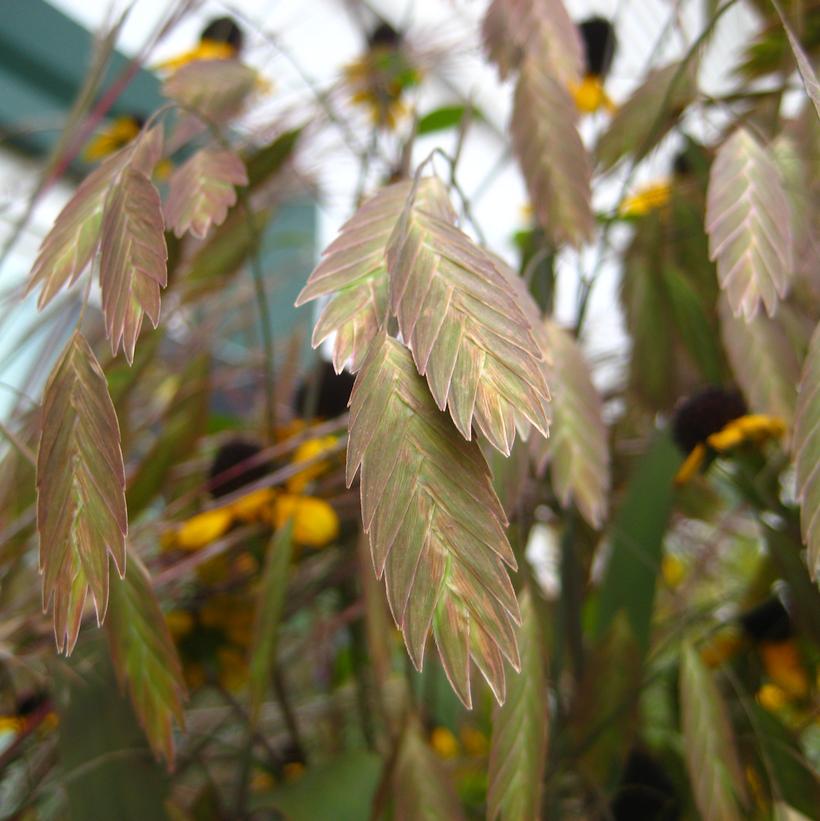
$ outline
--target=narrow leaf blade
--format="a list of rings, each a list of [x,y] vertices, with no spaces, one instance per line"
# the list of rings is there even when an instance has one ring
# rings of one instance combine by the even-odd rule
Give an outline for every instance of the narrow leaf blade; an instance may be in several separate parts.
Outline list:
[[[519,597],[522,622],[518,632],[521,655],[521,673],[510,680],[506,703],[494,710],[488,779],[488,818],[538,818],[541,813],[541,790],[547,750],[548,717],[543,639],[537,613],[533,605],[531,592],[527,590]]]
[[[554,363],[550,371],[552,421],[549,438],[534,437],[532,446],[539,469],[550,463],[553,486],[562,505],[567,506],[572,500],[591,527],[599,528],[606,514],[610,475],[610,465],[606,426],[603,417],[603,403],[592,381],[588,364],[580,347],[571,335],[549,318],[543,321]]]
[[[131,557],[128,575],[123,580],[111,579],[111,599],[108,622],[106,626],[112,660],[121,687],[127,685],[132,704],[155,755],[164,757],[169,766],[173,767],[174,755],[172,720],[184,728],[183,703],[186,693],[180,661],[170,633],[152,588],[148,571],[138,559]]]
[[[734,314],[724,293],[718,304],[721,326],[721,333],[727,356],[738,384],[752,410],[759,413],[766,413],[780,417],[790,426],[794,417],[796,398],[796,389],[800,376],[800,363],[791,341],[782,323],[790,306],[781,303],[776,318],[759,314],[748,322]]]
[[[606,131],[598,141],[595,152],[598,159],[604,169],[609,169],[629,154],[636,163],[647,155],[674,125],[682,113],[697,96],[696,67],[694,61],[685,66],[676,62],[651,72],[645,81],[619,109],[612,119]]]
[[[801,376],[793,440],[797,479],[797,496],[801,506],[801,523],[803,539],[808,549],[808,569],[815,582],[820,571],[820,324],[813,335]]]
[[[730,821],[744,817],[739,811],[738,802],[744,800],[743,778],[725,705],[709,671],[691,645],[684,644],[681,657],[680,682],[680,693],[685,756],[696,804],[705,821]]]
[[[256,618],[252,640],[249,670],[250,714],[252,722],[256,722],[273,672],[278,644],[278,631],[283,609],[293,547],[292,536],[292,519],[284,527],[277,529],[268,548],[265,566],[256,602]]]

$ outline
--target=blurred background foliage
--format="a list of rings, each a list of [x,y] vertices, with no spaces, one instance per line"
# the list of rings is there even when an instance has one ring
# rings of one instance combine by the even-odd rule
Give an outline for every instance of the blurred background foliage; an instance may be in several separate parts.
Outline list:
[[[416,138],[456,138],[456,148],[488,115],[455,93],[439,107],[420,109],[417,89],[446,76],[442,50],[380,17],[368,3],[347,3],[362,32],[361,52],[327,89],[305,84],[302,106],[262,128],[247,129],[237,106],[224,138],[243,160],[248,177],[223,220],[202,238],[167,233],[168,276],[159,328],[142,330],[132,364],[109,354],[97,291],[69,290],[42,312],[11,321],[22,288],[3,282],[0,335],[14,332],[15,345],[2,355],[25,374],[0,421],[0,808],[3,818],[335,819],[518,818],[818,818],[820,598],[806,565],[790,450],[800,374],[820,312],[816,224],[820,124],[811,102],[783,103],[799,81],[783,26],[768,2],[742,0],[758,29],[733,71],[738,89],[721,100],[697,91],[662,97],[637,117],[605,91],[619,24],[587,26],[585,79],[571,90],[584,124],[594,123],[595,186],[612,187],[607,168],[629,168],[613,208],[595,209],[595,243],[616,260],[625,338],[615,368],[584,351],[597,268],[575,267],[579,299],[565,330],[584,371],[597,403],[608,454],[599,515],[583,504],[584,479],[568,483],[560,459],[518,440],[508,460],[487,449],[496,490],[510,520],[508,535],[519,565],[512,582],[526,602],[521,680],[508,668],[508,702],[500,708],[476,675],[473,710],[463,708],[432,652],[420,674],[413,669],[374,574],[360,520],[358,486],[346,489],[343,468],[351,374],[336,375],[322,351],[309,350],[313,313],[291,307],[315,262],[323,192],[314,177],[327,132],[340,133],[360,172],[346,199],[349,212],[380,185],[412,174]],[[79,319],[103,369],[118,420],[126,468],[129,560],[124,582],[111,569],[109,615],[99,631],[89,608],[71,658],[55,654],[50,620],[41,613],[34,461],[41,430],[39,404],[46,375]],[[3,87],[17,88],[26,106],[0,96],[6,150],[33,155],[35,186],[14,231],[23,233],[39,197],[61,178],[74,186],[103,157],[133,141],[162,100],[157,78],[205,59],[242,60],[248,22],[222,19],[173,61],[157,67],[145,53],[131,63],[116,50],[117,24],[90,52],[80,30],[44,3],[30,1],[4,25]],[[738,319],[725,307],[703,223],[715,145],[741,122],[771,144],[791,205],[796,264],[792,286],[773,316]],[[560,248],[526,208],[509,257],[542,313],[554,316]],[[169,174],[212,136],[181,113],[173,122],[167,158],[153,171],[164,197]],[[820,6],[795,0],[781,4],[811,61],[820,53]],[[54,57],[31,51],[28,93],[14,86],[12,52],[55,30],[66,39]],[[63,128],[51,143],[23,128],[56,89],[65,105]],[[677,140],[665,176],[635,185],[640,160],[670,139]],[[716,136],[695,138],[684,124],[685,110],[722,114]],[[468,233],[481,238],[452,163],[450,185]],[[706,46],[718,4],[705,2],[707,27],[689,40]],[[170,10],[157,40],[191,10],[181,2]],[[60,62],[73,45],[83,50],[59,83]],[[584,421],[569,436],[577,457],[589,430]],[[257,84],[256,105],[277,91]]]

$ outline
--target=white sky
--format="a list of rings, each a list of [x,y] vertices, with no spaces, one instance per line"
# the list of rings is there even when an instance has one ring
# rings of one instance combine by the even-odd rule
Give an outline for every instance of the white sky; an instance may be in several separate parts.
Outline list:
[[[311,97],[305,82],[265,35],[272,32],[320,89],[337,82],[341,67],[361,51],[363,26],[351,8],[358,7],[365,20],[374,19],[354,0],[237,0],[233,2],[194,2],[194,11],[150,54],[149,65],[192,46],[207,19],[228,13],[254,23],[244,25],[249,42],[244,59],[275,82],[274,92],[248,117],[247,126],[255,132],[283,116],[296,125],[308,114]],[[471,129],[458,170],[460,184],[472,196],[500,156],[511,103],[511,86],[499,83],[494,70],[481,58],[478,31],[487,2],[480,0],[371,0],[369,6],[406,31],[412,45],[446,53],[439,73],[466,98],[474,100],[496,127],[497,133],[481,125]],[[615,21],[620,45],[607,86],[616,103],[625,100],[650,64],[663,64],[681,55],[703,26],[703,0],[564,0],[574,20],[598,13]],[[324,246],[351,212],[359,169],[337,134],[331,134],[300,159],[304,169],[318,177],[322,193],[319,245]],[[527,199],[515,162],[509,161],[473,205],[490,248],[514,262],[511,234],[525,226],[522,209]],[[727,69],[736,62],[737,52],[757,26],[743,4],[737,4],[721,21],[701,66],[701,89],[710,93],[727,90]],[[617,306],[617,267],[607,263],[590,305],[586,344],[594,360],[625,351],[622,323]],[[169,0],[134,0],[118,45],[128,55],[138,53],[169,10]],[[559,259],[558,318],[568,321],[574,317],[579,269],[589,271],[596,261],[591,249],[580,256],[569,251]],[[98,30],[130,4],[103,0],[49,0],[90,30]],[[16,260],[30,262],[41,236],[66,197],[66,188],[47,197],[38,210],[30,232],[17,248]],[[0,156],[0,171],[6,190],[18,191],[32,185],[31,169],[16,157]],[[635,178],[638,183],[664,176],[676,147],[674,139],[642,164]],[[457,101],[455,94],[434,77],[422,86],[418,105],[422,114],[438,105]],[[436,144],[451,152],[453,136],[433,135],[419,141],[414,160],[419,162]],[[692,136],[709,138],[719,123],[690,118],[686,125]],[[597,190],[597,207],[610,208],[621,183],[616,180]],[[581,131],[590,144],[603,121],[586,120]],[[367,129],[361,126],[360,142],[366,142]],[[378,183],[376,167],[371,183]]]

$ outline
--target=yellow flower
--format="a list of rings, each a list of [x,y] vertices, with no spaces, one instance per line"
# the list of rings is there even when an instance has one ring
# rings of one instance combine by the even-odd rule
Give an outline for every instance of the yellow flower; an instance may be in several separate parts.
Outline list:
[[[268,521],[270,517],[270,512],[276,493],[270,488],[263,488],[244,495],[226,507],[238,521],[247,522]]]
[[[757,702],[767,710],[771,712],[777,712],[787,705],[789,700],[788,694],[780,687],[774,684],[768,683],[761,686],[756,695]]]
[[[660,181],[646,185],[624,200],[619,207],[619,217],[638,217],[643,216],[654,210],[662,207],[668,203],[671,191],[671,187],[668,181]]]
[[[305,770],[305,765],[301,762],[295,761],[286,763],[283,768],[284,781],[291,782],[298,780],[303,774]]]
[[[219,647],[216,652],[219,668],[218,682],[227,690],[236,690],[243,686],[247,679],[248,671],[246,660],[240,651],[231,647]]]
[[[688,455],[677,472],[674,480],[676,485],[680,486],[688,483],[699,471],[706,457],[706,450],[703,444],[701,443],[696,445]]]
[[[586,114],[596,112],[602,108],[609,113],[613,113],[616,107],[604,88],[601,77],[588,75],[579,83],[571,83],[569,88],[579,111]]]
[[[466,753],[472,756],[479,757],[486,755],[489,748],[489,743],[486,735],[482,732],[468,725],[463,725],[460,730],[460,738]]]
[[[189,519],[181,525],[176,534],[175,545],[180,549],[193,551],[198,550],[219,538],[227,532],[233,522],[233,512],[227,508],[217,508],[199,514]]]
[[[183,665],[183,675],[187,688],[192,691],[198,689],[204,685],[206,680],[204,669],[200,663],[194,662]]]
[[[24,730],[25,728],[27,720],[24,716],[9,715],[0,716],[0,734],[5,733],[16,735]]]
[[[783,420],[777,417],[761,414],[752,414],[738,417],[730,421],[720,430],[707,437],[705,445],[701,442],[693,448],[679,469],[675,477],[675,484],[680,485],[687,483],[698,471],[705,461],[708,451],[706,446],[714,453],[723,454],[747,442],[761,444],[769,439],[782,437],[787,429]]]
[[[677,587],[683,580],[686,574],[686,567],[679,557],[672,554],[665,554],[662,560],[661,569],[662,577],[668,587],[673,588]]]
[[[733,631],[726,631],[714,637],[711,642],[701,649],[701,659],[705,665],[711,668],[719,667],[733,655],[735,654],[742,645],[743,641],[741,636],[737,633]]]
[[[136,117],[129,115],[116,118],[110,125],[98,132],[85,149],[83,156],[87,162],[96,162],[114,153],[130,143],[140,132],[142,125]]]
[[[323,547],[335,539],[339,532],[339,522],[337,514],[331,505],[324,500],[312,497],[305,497],[289,494],[281,494],[276,499],[274,510],[274,523],[276,528],[282,528],[292,517],[293,521],[293,538],[296,543],[316,548]]]
[[[177,641],[189,633],[190,633],[194,626],[194,621],[193,616],[189,612],[182,610],[172,610],[165,614],[165,621],[173,638]]]
[[[730,422],[721,430],[708,437],[707,444],[714,450],[721,453],[731,449],[745,442],[760,443],[772,438],[778,438],[784,435],[786,428],[784,421],[779,418],[761,414],[754,414],[740,417]]]
[[[204,60],[224,60],[233,59],[236,55],[236,50],[230,43],[204,39],[194,48],[160,63],[155,66],[156,71],[173,71],[193,62]]]
[[[351,101],[355,104],[367,108],[370,112],[373,123],[391,130],[396,126],[398,119],[405,115],[407,110],[402,98],[403,92],[407,89],[418,84],[421,79],[421,71],[409,63],[406,55],[400,50],[391,46],[377,46],[370,49],[363,57],[348,64],[344,69],[344,76],[351,93]]]
[[[438,755],[442,758],[448,759],[456,756],[459,751],[459,745],[457,740],[451,731],[445,727],[438,726],[432,732],[430,738],[430,744]]]
[[[333,449],[338,441],[337,436],[325,436],[307,440],[298,446],[293,456],[292,463],[296,464],[309,461],[322,454]],[[288,492],[296,494],[302,493],[309,482],[326,472],[330,463],[326,460],[322,460],[308,466],[287,481]]]
[[[792,640],[777,642],[765,642],[760,644],[759,651],[768,677],[790,697],[803,698],[809,693],[809,681],[796,644]]]
[[[250,790],[255,793],[267,791],[273,789],[276,785],[276,781],[272,775],[267,771],[256,768],[252,774],[249,785]]]

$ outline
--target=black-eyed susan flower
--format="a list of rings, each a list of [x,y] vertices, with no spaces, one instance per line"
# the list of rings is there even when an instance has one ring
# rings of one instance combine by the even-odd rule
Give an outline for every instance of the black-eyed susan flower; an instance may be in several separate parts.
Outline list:
[[[203,29],[199,42],[194,48],[160,63],[155,67],[161,71],[173,71],[190,63],[202,60],[223,60],[236,59],[239,55],[243,45],[244,37],[240,28],[231,17],[221,17],[213,20]]]
[[[617,39],[612,24],[604,18],[595,16],[582,21],[578,26],[584,46],[586,68],[584,78],[578,83],[571,84],[570,89],[578,109],[581,113],[593,113],[602,109],[610,113],[615,110],[615,106],[604,88],[604,81],[611,67],[617,46]]]
[[[420,69],[413,64],[400,33],[387,23],[382,23],[368,36],[367,50],[361,57],[344,67],[344,79],[351,93],[352,102],[369,110],[374,125],[392,130],[406,110],[403,96],[407,90],[419,84],[421,77]]]
[[[739,393],[715,387],[710,387],[682,402],[676,410],[673,422],[673,435],[676,442],[687,456],[675,478],[676,484],[685,484],[709,461],[716,456],[723,455],[746,443],[759,444],[771,439],[782,437],[786,430],[784,421],[776,417],[760,414],[747,414],[745,404]]]
[[[671,190],[671,185],[669,181],[661,180],[650,183],[639,188],[632,194],[624,199],[619,206],[618,212],[620,217],[629,218],[637,218],[664,207],[669,201]]]
[[[270,488],[255,489],[228,502],[195,515],[163,535],[162,544],[164,549],[199,550],[225,535],[234,525],[259,523],[277,529],[283,527],[289,520],[293,520],[293,540],[298,545],[319,548],[327,545],[336,539],[339,533],[339,519],[333,507],[325,500],[302,495],[301,488],[316,475],[312,468],[324,469],[321,462],[307,467],[297,475],[309,474],[307,478],[297,479],[296,484],[300,491],[283,493]],[[209,487],[213,496],[218,499],[229,494],[235,494],[248,484],[266,475],[270,466],[259,459],[260,449],[258,445],[241,440],[232,440],[221,447],[214,458],[210,472]],[[331,443],[320,440],[307,441],[305,460],[331,447]]]
[[[292,457],[291,464],[310,462],[306,467],[287,481],[287,488],[290,494],[301,494],[310,482],[326,473],[332,464],[329,459],[313,461],[322,455],[330,453],[335,449],[338,442],[338,436],[329,435],[306,440],[297,447]]]
[[[459,754],[460,750],[459,742],[453,733],[447,728],[443,726],[437,726],[432,731],[430,735],[430,744],[439,757],[445,759],[449,759],[453,758]]]
[[[97,132],[95,136],[90,140],[83,153],[83,158],[88,162],[97,162],[115,153],[129,144],[138,136],[144,124],[144,119],[136,114],[125,114],[115,118]]]

